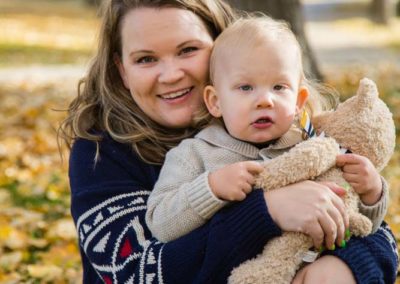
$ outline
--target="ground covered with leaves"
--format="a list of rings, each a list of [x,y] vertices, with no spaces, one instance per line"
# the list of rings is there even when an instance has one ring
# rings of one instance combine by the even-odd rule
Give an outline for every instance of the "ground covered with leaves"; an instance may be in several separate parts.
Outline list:
[[[0,283],[11,283],[47,281],[60,283],[67,282],[76,283],[80,276],[80,262],[76,239],[76,232],[69,211],[69,190],[65,163],[61,163],[55,136],[55,130],[59,122],[65,114],[54,110],[65,104],[67,94],[66,90],[62,90],[59,84],[39,85],[21,83],[17,85],[0,88],[0,147]]]
[[[38,77],[26,76],[19,76],[24,67],[40,64],[87,64],[90,52],[94,48],[95,28],[98,22],[94,11],[83,6],[77,1],[40,0],[46,9],[38,9],[36,5],[29,7],[31,1],[16,0],[12,1],[0,0],[0,72],[19,65],[21,69],[12,69],[17,80],[0,81],[0,266],[0,283],[81,283],[81,268],[76,233],[69,211],[70,197],[67,175],[68,152],[63,147],[64,161],[61,161],[56,138],[56,130],[60,122],[65,116],[64,110],[76,92],[76,78],[65,79],[63,75],[51,77],[48,70],[39,71]],[[389,182],[391,190],[391,203],[386,220],[390,223],[398,241],[400,241],[400,90],[400,67],[388,63],[374,66],[361,65],[332,70],[328,68],[325,73],[327,81],[341,93],[343,99],[355,93],[360,78],[367,76],[375,80],[378,84],[382,97],[392,110],[397,128],[397,146],[395,154],[383,174]]]

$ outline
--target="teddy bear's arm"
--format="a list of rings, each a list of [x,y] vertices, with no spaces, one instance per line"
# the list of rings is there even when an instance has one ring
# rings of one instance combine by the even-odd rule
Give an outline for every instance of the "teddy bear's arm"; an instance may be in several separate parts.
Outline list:
[[[317,137],[301,142],[289,151],[280,156],[279,156],[264,163],[264,171],[256,178],[256,186],[265,190],[269,190],[278,188],[297,182],[314,178],[326,171],[336,164],[336,156],[340,153],[338,144],[333,138],[323,137]]]

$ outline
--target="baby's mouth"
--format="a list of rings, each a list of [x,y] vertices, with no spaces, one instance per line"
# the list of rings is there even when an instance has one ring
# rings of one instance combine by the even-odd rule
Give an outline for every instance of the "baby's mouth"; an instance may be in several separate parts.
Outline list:
[[[252,123],[255,124],[262,124],[271,123],[273,122],[271,118],[269,117],[262,117],[258,119],[254,122]]]

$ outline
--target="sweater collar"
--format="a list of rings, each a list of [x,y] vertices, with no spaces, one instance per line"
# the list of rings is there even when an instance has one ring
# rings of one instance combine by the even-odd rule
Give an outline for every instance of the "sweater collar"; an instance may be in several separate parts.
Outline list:
[[[196,135],[196,138],[201,139],[213,145],[242,155],[251,159],[257,159],[261,156],[265,156],[269,158],[274,158],[303,140],[301,131],[298,127],[293,126],[281,137],[274,143],[260,150],[260,149],[250,143],[239,140],[229,135],[223,126],[219,124],[213,124],[204,129]]]

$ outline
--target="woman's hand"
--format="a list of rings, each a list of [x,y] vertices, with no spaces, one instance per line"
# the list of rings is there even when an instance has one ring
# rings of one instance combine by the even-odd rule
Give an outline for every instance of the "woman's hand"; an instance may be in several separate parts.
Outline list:
[[[288,231],[301,232],[308,235],[312,238],[315,247],[320,249],[325,239],[325,244],[328,249],[334,249],[335,239],[339,246],[345,238],[345,231],[349,223],[344,204],[339,195],[344,195],[346,191],[342,188],[333,183],[319,183],[311,181],[304,181],[298,183],[270,191],[264,193],[270,215],[277,225],[284,231]]]
[[[254,161],[245,161],[243,162],[239,162],[225,166],[215,171],[210,173],[208,177],[210,187],[215,196],[221,199],[229,201],[241,201],[245,199],[248,193],[250,193],[255,182],[255,175],[259,174],[263,169],[262,165],[258,162]]]
[[[333,284],[338,283],[355,284],[356,282],[352,273],[349,267],[340,259],[334,256],[327,255],[320,258],[314,262],[308,265],[303,268],[298,272],[293,280],[292,284],[309,284],[318,283]]]
[[[370,160],[366,157],[355,154],[342,154],[337,156],[336,163],[337,166],[342,168],[344,178],[354,189],[360,196],[360,198],[364,204],[368,205],[372,205],[379,201],[381,197],[382,193],[382,182],[380,176],[378,172]]]

